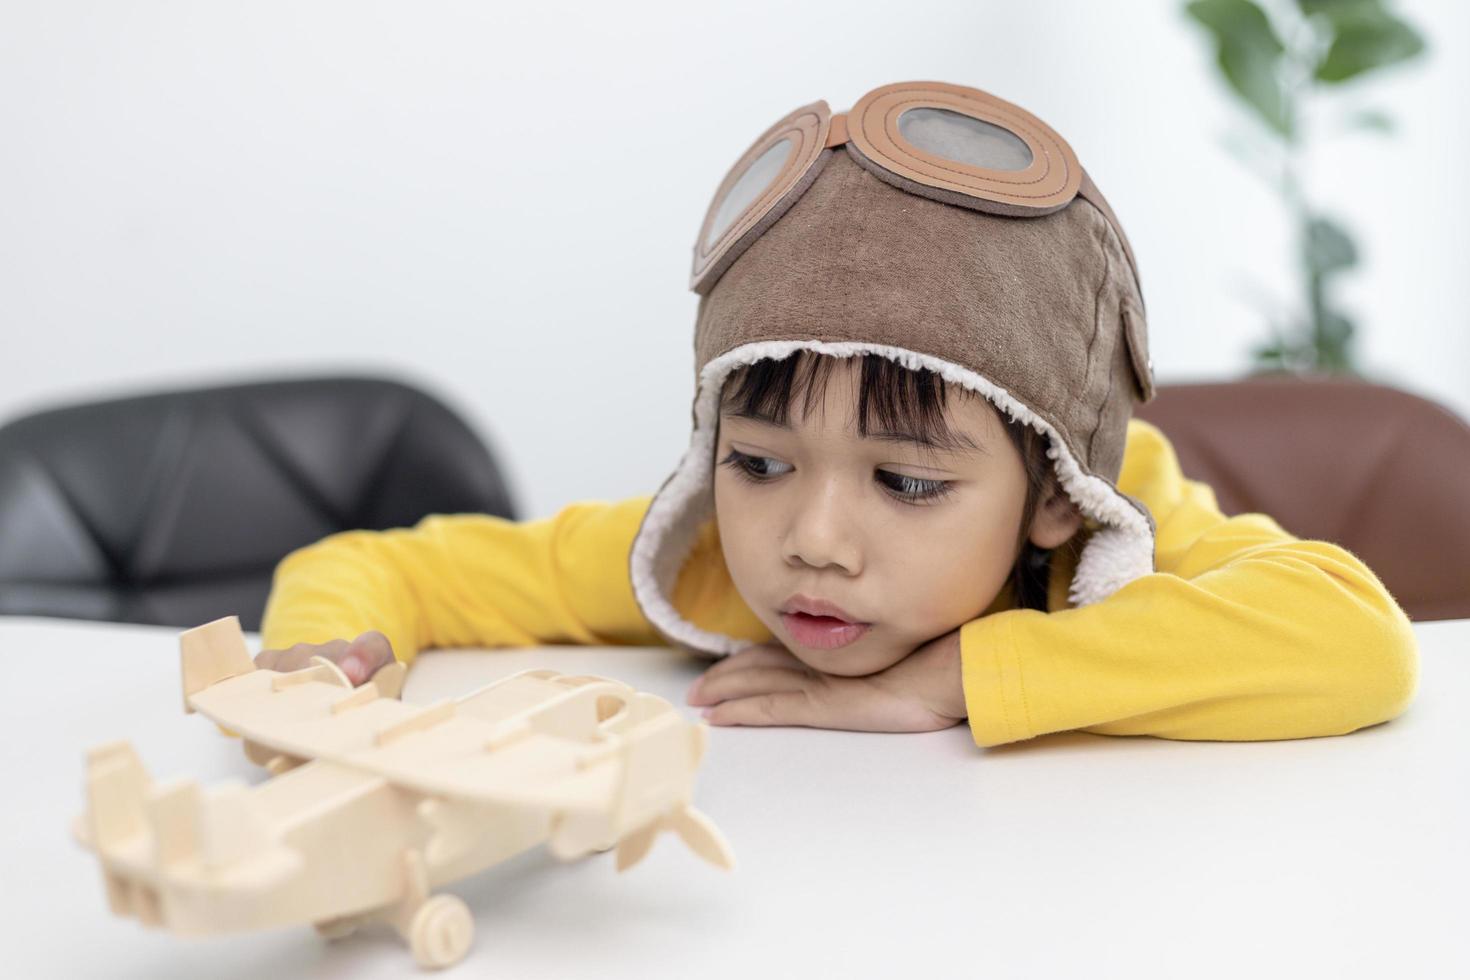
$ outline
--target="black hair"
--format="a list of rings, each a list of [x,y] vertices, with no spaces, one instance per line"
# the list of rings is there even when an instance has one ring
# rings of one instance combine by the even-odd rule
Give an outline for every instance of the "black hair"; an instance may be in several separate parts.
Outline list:
[[[952,448],[968,442],[950,428],[944,413],[947,395],[945,379],[925,368],[910,369],[877,353],[862,354],[857,419],[860,435],[867,435],[873,412],[884,429],[911,432],[937,447]],[[809,414],[816,399],[822,395],[837,357],[801,349],[781,360],[763,359],[735,370],[727,379],[721,395],[721,406],[730,403],[735,411],[785,424],[794,391],[804,393],[803,412]],[[1047,455],[1047,436],[997,410],[1000,419],[1023,461],[1028,487],[1010,579],[1018,608],[1048,611],[1047,594],[1053,549],[1040,549],[1029,541],[1029,527],[1042,500],[1057,484],[1056,474]],[[1062,547],[1077,548],[1077,534]]]

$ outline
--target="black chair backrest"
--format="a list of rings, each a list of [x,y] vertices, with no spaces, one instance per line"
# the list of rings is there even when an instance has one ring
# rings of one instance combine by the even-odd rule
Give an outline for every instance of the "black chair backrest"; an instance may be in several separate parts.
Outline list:
[[[513,502],[489,449],[453,411],[420,389],[386,378],[331,376],[172,391],[71,406],[29,414],[0,428],[0,614],[50,616],[189,627],[234,614],[247,630],[257,630],[276,564],[289,552],[341,530],[407,527],[429,514],[478,512],[515,519]]]

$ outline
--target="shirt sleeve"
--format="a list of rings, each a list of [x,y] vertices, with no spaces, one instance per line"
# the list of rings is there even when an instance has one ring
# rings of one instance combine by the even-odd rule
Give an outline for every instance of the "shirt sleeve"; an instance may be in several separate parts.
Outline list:
[[[1013,609],[981,617],[961,627],[962,677],[972,736],[982,748],[1064,730],[1191,740],[1264,740],[1339,735],[1388,720],[1404,712],[1418,685],[1419,652],[1409,619],[1376,575],[1354,554],[1331,542],[1296,539],[1265,514],[1222,515],[1209,485],[1184,478],[1171,445],[1157,427],[1133,420],[1119,486],[1148,505],[1157,522],[1156,572],[1134,580],[1097,604],[1049,612]]]
[[[570,504],[549,518],[520,522],[484,514],[431,514],[410,528],[342,531],[288,554],[275,568],[261,627],[262,647],[281,650],[299,642],[320,643],[377,629],[387,635],[398,660],[408,662],[422,649],[441,647],[500,647],[566,643],[596,645],[659,645],[663,643],[636,605],[627,566],[630,547],[653,496],[649,495],[616,502],[586,501]]]

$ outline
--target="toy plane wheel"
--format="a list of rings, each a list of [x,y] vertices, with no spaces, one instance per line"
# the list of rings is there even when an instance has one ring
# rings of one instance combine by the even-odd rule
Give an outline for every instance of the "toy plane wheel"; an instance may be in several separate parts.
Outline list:
[[[453,965],[463,959],[470,947],[473,937],[473,918],[466,904],[455,895],[441,894],[428,899],[414,914],[409,931],[410,947],[419,965],[428,968],[441,968]]]

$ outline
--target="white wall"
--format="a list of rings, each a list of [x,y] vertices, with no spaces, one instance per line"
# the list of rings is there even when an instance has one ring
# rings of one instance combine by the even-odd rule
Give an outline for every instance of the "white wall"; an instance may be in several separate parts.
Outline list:
[[[429,385],[467,415],[503,456],[526,517],[544,516],[568,501],[652,492],[687,443],[695,296],[685,288],[689,251],[707,202],[723,172],[760,132],[795,106],[823,97],[839,112],[872,86],[928,77],[986,88],[1037,113],[1068,138],[1123,220],[1142,268],[1158,379],[1164,382],[1236,376],[1263,326],[1241,283],[1285,294],[1292,288],[1289,232],[1269,191],[1220,148],[1222,133],[1245,119],[1219,86],[1206,41],[1174,2],[891,2],[617,4],[103,2],[0,0],[0,419],[53,404],[151,389],[347,369],[392,370]],[[1431,37],[1430,57],[1366,87],[1402,121],[1396,139],[1345,139],[1316,161],[1319,191],[1359,232],[1368,255],[1343,297],[1364,322],[1362,361],[1380,377],[1470,413],[1470,293],[1468,282],[1470,7],[1417,0],[1397,6]]]

